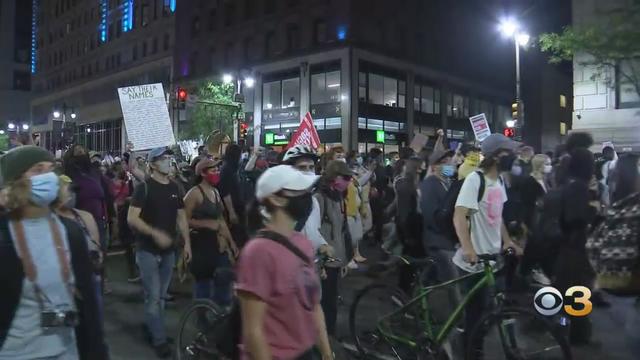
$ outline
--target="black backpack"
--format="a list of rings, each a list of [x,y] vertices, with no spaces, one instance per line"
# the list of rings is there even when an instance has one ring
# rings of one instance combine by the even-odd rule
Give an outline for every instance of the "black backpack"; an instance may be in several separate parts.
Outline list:
[[[215,339],[216,349],[227,358],[234,360],[240,359],[239,345],[241,341],[242,329],[242,324],[240,306],[237,298],[232,305],[231,310],[220,320],[219,325],[215,331]],[[313,260],[308,257],[298,248],[290,242],[287,238],[280,234],[269,230],[261,230],[254,237],[268,239],[278,243],[286,248],[305,263],[309,266],[313,266]]]
[[[459,240],[455,230],[453,219],[455,210],[455,205],[460,191],[464,182],[464,180],[455,179],[451,184],[446,194],[442,205],[435,215],[436,220],[438,224],[441,224],[439,230],[450,240],[455,243],[459,243]],[[481,171],[476,171],[480,178],[480,183],[477,200],[478,204],[482,200],[485,190],[486,181],[484,175]]]

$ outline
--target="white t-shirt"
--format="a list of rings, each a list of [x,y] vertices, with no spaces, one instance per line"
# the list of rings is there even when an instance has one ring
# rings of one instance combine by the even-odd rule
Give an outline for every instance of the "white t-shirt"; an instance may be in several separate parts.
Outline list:
[[[466,178],[462,186],[456,202],[456,207],[464,207],[469,209],[470,228],[471,242],[476,254],[498,254],[501,250],[501,237],[502,213],[504,204],[507,200],[506,190],[503,184],[500,180],[492,180],[485,176],[485,191],[479,204],[477,200],[480,183],[480,177],[476,172],[472,172]],[[483,268],[481,264],[472,265],[463,260],[462,249],[458,248],[452,260],[461,269],[468,272],[475,272],[482,271]]]

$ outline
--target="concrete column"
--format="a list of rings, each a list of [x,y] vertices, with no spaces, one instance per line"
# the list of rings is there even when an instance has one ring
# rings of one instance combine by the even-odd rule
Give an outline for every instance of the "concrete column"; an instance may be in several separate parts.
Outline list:
[[[407,114],[405,130],[408,136],[407,139],[407,145],[411,142],[414,136],[414,118],[415,114],[414,103],[414,94],[415,76],[413,72],[409,72],[407,75],[406,87],[407,85],[406,94],[405,106]]]
[[[359,84],[358,79],[359,73],[358,58],[352,49],[351,49],[342,56],[341,67],[341,84],[342,98],[341,102],[342,120],[342,143],[350,150],[358,150],[358,92]]]
[[[262,74],[256,73],[254,77],[255,77],[254,93],[254,121],[253,126],[254,142],[254,146],[261,146],[262,122],[262,84]]]
[[[302,62],[300,65],[300,117],[299,122],[310,110],[310,75],[309,66],[308,62]]]

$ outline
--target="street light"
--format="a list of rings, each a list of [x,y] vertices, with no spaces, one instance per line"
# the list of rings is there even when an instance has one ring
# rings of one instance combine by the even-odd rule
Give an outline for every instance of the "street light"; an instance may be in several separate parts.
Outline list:
[[[515,121],[513,120],[507,120],[506,122],[506,126],[509,128],[511,128],[515,127]]]
[[[222,78],[224,84],[230,84],[233,80],[233,76],[230,74],[224,74]]]
[[[255,79],[251,77],[248,77],[244,79],[244,83],[248,88],[252,88],[255,84]]]
[[[8,129],[10,130],[14,130],[16,127],[17,126],[13,123],[9,123],[8,125]]]
[[[77,115],[75,112],[72,112],[70,115],[70,116],[72,119],[76,119]]]
[[[5,133],[5,131],[0,129],[0,135],[4,135]]]
[[[22,124],[22,129],[26,131],[27,130],[29,130],[29,125],[27,124]]]
[[[516,74],[516,96],[518,121],[513,124],[515,126],[522,127],[524,124],[524,109],[522,105],[521,92],[520,67],[520,46],[524,47],[528,44],[530,37],[521,27],[521,25],[515,20],[511,18],[506,18],[501,21],[499,25],[499,29],[504,36],[513,40],[515,48]],[[510,127],[512,126],[506,125]]]
[[[55,119],[59,119],[61,115],[59,111],[55,110],[54,109],[53,116]]]

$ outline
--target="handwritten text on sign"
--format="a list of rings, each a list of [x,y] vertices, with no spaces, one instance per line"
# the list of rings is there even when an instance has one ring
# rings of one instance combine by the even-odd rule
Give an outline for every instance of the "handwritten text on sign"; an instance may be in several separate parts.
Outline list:
[[[151,84],[119,88],[118,92],[126,129],[129,140],[133,143],[135,151],[143,150],[172,145],[175,143],[175,139],[164,94],[163,86],[160,82],[156,84]]]

